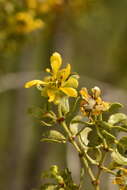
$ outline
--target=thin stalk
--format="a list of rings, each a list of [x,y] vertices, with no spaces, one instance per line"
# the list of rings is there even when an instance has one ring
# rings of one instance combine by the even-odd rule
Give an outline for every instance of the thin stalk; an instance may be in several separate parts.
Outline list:
[[[108,168],[104,166],[101,166],[102,170],[103,170],[108,173],[113,175],[116,176],[116,173],[111,170]]]
[[[105,147],[106,150],[108,146],[106,140],[101,133],[98,126],[96,126],[97,133],[100,138],[102,139],[104,147]]]
[[[72,144],[78,153],[83,164],[84,169],[88,169],[87,170],[91,179],[93,186],[94,184],[95,190],[100,190],[98,189],[97,189],[95,184],[93,183],[97,180],[96,179],[88,163],[87,159],[86,159],[83,151],[82,151],[73,137],[72,133],[71,132],[66,124],[66,122],[64,121],[62,121],[61,124],[63,127],[69,138],[70,143]],[[62,117],[61,107],[59,104],[58,109],[59,118],[60,117]]]
[[[117,129],[127,132],[127,129],[123,127],[119,126],[114,126],[111,128],[116,129]]]
[[[102,156],[102,158],[99,164],[99,167],[97,175],[96,180],[99,180],[100,174],[101,176],[102,168],[101,167],[104,162],[104,161],[106,157],[106,153],[108,152],[105,152]]]
[[[72,137],[72,135],[69,130],[65,122],[63,122],[61,123],[63,127],[67,133],[69,137],[69,139],[71,143],[75,148],[77,151],[79,155],[83,155],[81,158],[82,161],[86,169],[87,169],[92,181],[95,181],[95,178],[93,173],[91,169],[88,164],[88,162],[84,156],[84,154],[81,150],[78,145]]]

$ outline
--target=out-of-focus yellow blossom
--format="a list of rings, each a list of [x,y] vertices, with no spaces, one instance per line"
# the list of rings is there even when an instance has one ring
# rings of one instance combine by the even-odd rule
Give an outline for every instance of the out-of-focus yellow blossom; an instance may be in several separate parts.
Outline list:
[[[81,112],[86,116],[90,117],[95,115],[99,115],[103,112],[108,110],[109,108],[109,103],[102,100],[100,96],[101,96],[101,92],[100,88],[96,87],[95,87],[91,89],[91,93],[88,93],[87,89],[86,88],[82,88],[80,91],[81,97],[82,95],[81,105],[80,103]]]
[[[80,12],[82,10],[87,7],[89,0],[83,1],[85,0],[67,0],[69,1],[61,0],[42,0],[44,1],[36,0],[26,0],[26,4],[29,9],[33,9],[37,12],[35,13],[48,13],[54,10],[56,11],[57,10],[66,10],[64,9],[72,11],[74,13]]]
[[[33,9],[40,13],[47,13],[53,10],[53,9],[63,5],[65,2],[64,0],[45,0],[41,1],[37,0],[26,0],[27,7],[30,9]]]
[[[67,68],[61,69],[60,68],[62,64],[62,59],[60,54],[56,52],[51,56],[50,60],[51,64],[51,69],[47,68],[46,70],[49,74],[50,72],[50,76],[45,77],[44,80],[33,80],[26,83],[24,87],[29,88],[35,85],[40,91],[41,89],[41,95],[49,98],[48,100],[49,102],[53,102],[56,104],[58,104],[63,97],[68,96],[73,97],[77,97],[77,93],[76,89],[78,86],[78,79],[77,81],[78,75],[75,75],[71,74],[71,67],[69,63],[66,67]]]
[[[116,177],[114,181],[113,179],[113,184],[115,184],[119,185],[120,189],[121,190],[127,190],[127,169],[123,168],[120,168],[119,171],[118,175]]]
[[[43,21],[40,19],[33,18],[35,17],[29,12],[19,12],[14,16],[13,20],[14,18],[15,25],[14,30],[18,33],[29,33],[38,29],[42,28],[44,25]]]
[[[15,52],[15,50],[19,47],[21,47],[22,42],[28,38],[18,38],[19,34],[20,35],[26,36],[32,32],[37,30],[43,28],[44,24],[43,20],[45,20],[46,25],[51,24],[51,20],[56,18],[59,14],[73,15],[73,16],[78,13],[84,12],[84,4],[86,8],[86,4],[89,3],[89,0],[67,0],[69,1],[63,0],[26,0],[20,1],[0,0],[0,12],[1,26],[0,37],[2,40],[0,46],[0,50],[2,54],[6,54],[8,52]],[[15,48],[10,48],[13,47]]]

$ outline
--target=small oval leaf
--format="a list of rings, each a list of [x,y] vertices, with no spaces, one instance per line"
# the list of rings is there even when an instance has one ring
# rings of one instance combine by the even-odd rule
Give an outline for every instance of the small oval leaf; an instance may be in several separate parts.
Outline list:
[[[127,165],[127,158],[123,156],[119,153],[117,149],[113,152],[112,152],[111,156],[112,158],[117,164],[122,165]]]
[[[85,144],[87,146],[89,142],[88,137],[90,131],[92,131],[92,129],[88,127],[86,127],[80,134],[83,144]]]
[[[117,124],[123,121],[127,121],[127,116],[125,114],[121,113],[117,113],[112,115],[109,117],[109,118],[108,122],[113,125]]]
[[[117,102],[115,102],[111,104],[110,105],[109,111],[113,113],[117,111],[118,110],[123,107],[123,105]]]
[[[126,155],[127,151],[127,136],[125,136],[121,138],[118,142],[117,147],[120,153],[124,156]]]
[[[76,123],[72,124],[70,124],[70,129],[73,135],[76,135],[78,132],[79,125]]]
[[[63,134],[58,131],[54,130],[51,130],[43,134],[43,136],[41,140],[41,142],[45,141],[52,142],[65,143],[66,141],[66,139]]]

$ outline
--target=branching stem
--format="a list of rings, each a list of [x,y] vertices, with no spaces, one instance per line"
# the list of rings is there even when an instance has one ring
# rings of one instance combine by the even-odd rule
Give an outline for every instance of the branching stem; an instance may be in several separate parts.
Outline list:
[[[96,181],[96,179],[92,170],[90,167],[86,158],[83,151],[81,149],[73,137],[73,135],[66,124],[66,122],[64,121],[62,121],[61,124],[68,136],[69,140],[70,144],[71,143],[78,153],[81,160],[83,164],[85,170],[86,168],[88,172],[91,179],[92,183],[95,188],[95,190],[99,190],[99,188],[97,188]],[[62,115],[61,109],[59,104],[58,113],[59,113],[59,117],[63,116]]]

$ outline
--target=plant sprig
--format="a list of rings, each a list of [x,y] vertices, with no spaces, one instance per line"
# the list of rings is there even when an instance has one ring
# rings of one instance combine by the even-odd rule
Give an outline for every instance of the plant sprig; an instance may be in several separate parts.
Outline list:
[[[78,85],[79,75],[71,73],[71,67],[69,63],[65,68],[61,69],[62,63],[62,59],[60,53],[54,53],[51,57],[50,61],[51,63],[51,69],[46,69],[49,75],[42,80],[33,80],[26,83],[25,86],[27,88],[34,86],[41,92],[41,96],[47,97],[48,104],[52,104],[50,109],[39,112],[39,119],[42,125],[49,127],[47,132],[43,134],[41,141],[46,141],[58,143],[71,143],[74,148],[79,156],[82,166],[81,170],[84,171],[86,170],[91,180],[91,186],[93,186],[95,190],[101,190],[101,174],[104,172],[108,174],[113,175],[114,179],[113,183],[118,185],[120,188],[120,190],[125,190],[127,187],[126,183],[127,173],[127,168],[126,170],[127,162],[126,154],[127,148],[127,138],[126,136],[119,139],[118,136],[120,132],[127,132],[127,115],[111,111],[113,107],[117,108],[121,107],[119,103],[113,103],[105,102],[102,98],[101,91],[99,87],[95,87],[90,90],[83,88],[78,92]],[[66,170],[61,173],[56,165],[50,169],[50,171],[45,177],[52,178],[56,181],[55,182],[41,185],[41,190],[80,190],[85,188],[82,182],[84,177],[84,183],[85,181],[85,174],[82,173],[81,182],[77,185],[74,183],[69,170]],[[75,101],[74,105],[72,110],[71,108],[70,97]],[[107,120],[104,116],[107,111],[109,116]],[[110,156],[110,164],[106,164],[109,158]],[[54,129],[52,128],[55,126],[59,126]],[[96,168],[97,170],[92,169]]]

